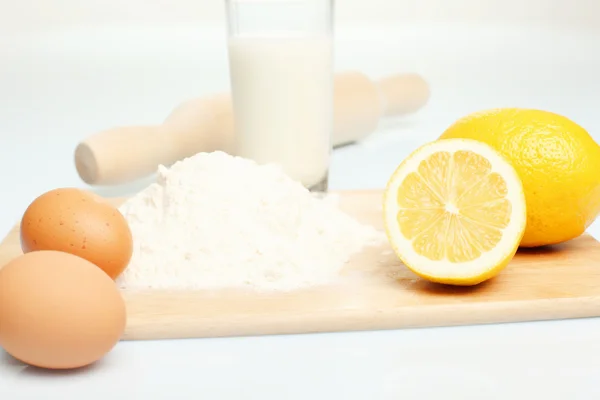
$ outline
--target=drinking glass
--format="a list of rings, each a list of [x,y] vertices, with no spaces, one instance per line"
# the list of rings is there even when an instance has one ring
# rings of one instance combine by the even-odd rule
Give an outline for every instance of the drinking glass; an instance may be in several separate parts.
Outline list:
[[[228,53],[235,132],[234,146],[237,155],[254,160],[259,164],[276,163],[292,178],[300,182],[312,191],[327,192],[333,119],[333,0],[226,0],[228,35]]]

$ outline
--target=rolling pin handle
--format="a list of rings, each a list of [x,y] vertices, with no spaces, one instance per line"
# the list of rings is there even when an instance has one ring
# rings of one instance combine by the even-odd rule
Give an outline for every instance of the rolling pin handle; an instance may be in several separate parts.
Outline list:
[[[83,181],[91,185],[112,185],[135,180],[156,172],[157,165],[171,163],[177,160],[181,155],[176,152],[170,144],[168,133],[163,130],[161,126],[132,126],[115,128],[97,133],[87,138],[76,147],[74,155],[77,172]]]
[[[381,93],[384,106],[384,116],[396,116],[403,115],[415,112],[424,106],[428,101],[430,97],[430,89],[428,84],[420,75],[413,73],[399,74],[380,79],[377,83]]]

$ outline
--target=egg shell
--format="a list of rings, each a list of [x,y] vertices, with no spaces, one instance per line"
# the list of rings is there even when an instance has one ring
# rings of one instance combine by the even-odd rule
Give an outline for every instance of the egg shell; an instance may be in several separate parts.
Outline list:
[[[132,256],[133,246],[132,234],[127,222],[118,209],[99,196],[85,190],[74,188],[60,188],[44,193],[33,201],[26,210],[22,218],[20,228],[21,246],[24,253],[40,250],[57,250],[77,255],[93,263],[103,270],[114,280],[125,270]]]
[[[30,365],[50,369],[68,369],[82,367],[93,363],[112,350],[123,334],[126,324],[126,308],[125,303],[114,281],[92,263],[74,255],[56,251],[36,251],[17,257],[0,270],[0,346],[14,357]]]

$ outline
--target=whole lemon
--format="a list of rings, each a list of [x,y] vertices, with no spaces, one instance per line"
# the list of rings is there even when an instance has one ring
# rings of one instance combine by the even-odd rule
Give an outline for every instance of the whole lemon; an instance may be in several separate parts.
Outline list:
[[[460,119],[452,125],[441,135],[440,139],[455,138],[463,138],[479,140],[490,145],[501,153],[513,165],[522,181],[526,197],[527,215],[526,229],[520,247],[532,247],[560,243],[580,236],[595,219],[600,212],[600,147],[585,129],[566,117],[550,112],[532,109],[502,108],[477,112]]]

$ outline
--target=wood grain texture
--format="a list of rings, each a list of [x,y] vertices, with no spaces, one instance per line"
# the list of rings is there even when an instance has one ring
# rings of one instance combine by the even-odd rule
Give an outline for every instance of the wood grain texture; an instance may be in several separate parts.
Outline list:
[[[520,250],[507,268],[496,278],[472,288],[451,287],[430,283],[418,278],[399,262],[388,245],[368,249],[355,257],[345,269],[339,283],[296,292],[268,294],[234,290],[191,292],[150,291],[138,292],[124,291],[128,309],[128,324],[124,340],[192,338],[321,332],[371,330],[561,319],[600,316],[600,244],[590,236],[585,235],[564,244],[536,250]],[[340,192],[340,206],[360,220],[381,228],[381,191]],[[0,246],[0,265],[21,254],[18,227],[14,227]]]

